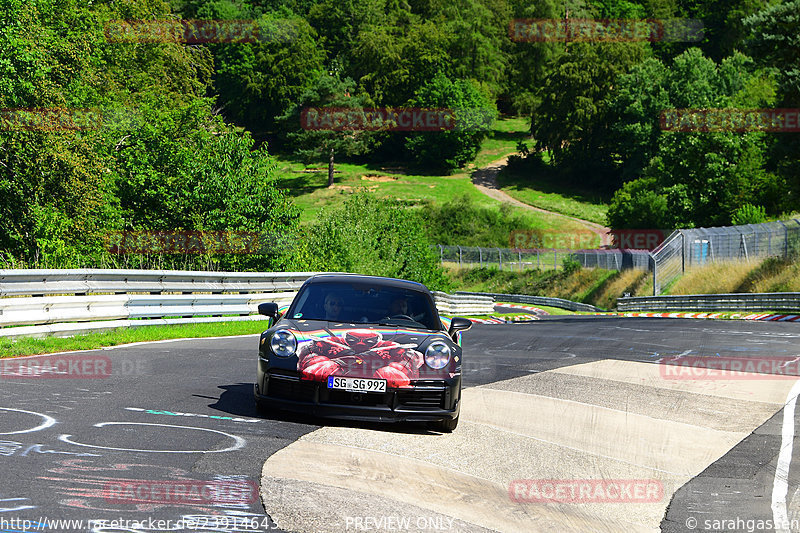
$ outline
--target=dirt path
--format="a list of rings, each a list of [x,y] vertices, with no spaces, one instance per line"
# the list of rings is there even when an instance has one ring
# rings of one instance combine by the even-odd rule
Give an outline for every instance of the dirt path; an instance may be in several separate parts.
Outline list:
[[[600,237],[602,243],[607,240],[610,229],[599,224],[574,217],[532,206],[516,199],[501,190],[498,184],[497,179],[498,174],[507,164],[508,156],[493,162],[486,167],[474,171],[471,176],[471,180],[478,190],[484,194],[498,201],[504,202],[530,210],[568,219],[578,222],[586,227]]]

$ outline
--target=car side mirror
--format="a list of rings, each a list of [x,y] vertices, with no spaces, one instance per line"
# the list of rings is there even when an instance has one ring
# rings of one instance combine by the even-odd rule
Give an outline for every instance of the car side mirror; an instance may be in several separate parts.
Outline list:
[[[271,302],[266,302],[258,305],[258,313],[265,316],[277,319],[279,314],[278,311],[278,304]]]
[[[471,320],[461,317],[454,317],[451,321],[450,326],[448,331],[451,336],[459,331],[465,331],[471,328],[473,324]]]

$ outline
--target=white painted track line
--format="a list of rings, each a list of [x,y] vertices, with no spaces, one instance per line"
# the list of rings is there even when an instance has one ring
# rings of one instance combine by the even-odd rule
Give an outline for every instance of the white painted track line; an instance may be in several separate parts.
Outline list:
[[[788,490],[788,482],[789,470],[792,456],[795,424],[795,409],[797,398],[800,393],[800,381],[796,381],[787,397],[783,415],[781,443],[773,486],[771,507],[773,512],[773,518],[775,526],[775,531],[779,533],[788,532],[789,517],[788,516],[786,498]]]

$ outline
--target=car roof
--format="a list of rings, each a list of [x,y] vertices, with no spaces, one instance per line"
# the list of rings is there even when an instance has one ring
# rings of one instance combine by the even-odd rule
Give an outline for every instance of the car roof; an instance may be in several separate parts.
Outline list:
[[[341,283],[364,282],[373,283],[390,287],[413,289],[428,293],[430,292],[426,286],[421,283],[395,278],[362,275],[358,274],[316,274],[305,281],[304,285],[309,284],[326,282],[327,283]]]

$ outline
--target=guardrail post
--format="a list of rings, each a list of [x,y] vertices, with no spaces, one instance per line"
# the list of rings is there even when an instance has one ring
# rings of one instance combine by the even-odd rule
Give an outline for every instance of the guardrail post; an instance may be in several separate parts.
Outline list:
[[[657,277],[657,262],[655,256],[651,254],[652,268],[653,274],[652,278],[653,280],[653,296],[657,296],[659,291],[658,292]]]
[[[786,225],[781,221],[778,222],[783,226],[784,230],[784,257],[788,257],[788,239],[789,241],[788,233],[788,229]]]
[[[500,249],[501,248],[497,248],[499,261],[499,270],[502,270],[502,255]]]
[[[521,251],[518,251],[518,259],[520,273],[522,270]]]
[[[438,245],[440,250],[440,264],[443,264],[443,247],[442,245]]]
[[[478,247],[479,255],[479,262],[481,267],[483,267],[482,256],[482,248],[480,247]]]
[[[459,253],[459,261],[458,263],[460,267],[462,264],[462,251],[461,246],[457,246]]]
[[[686,250],[686,238],[684,233],[680,232],[682,242],[681,245],[681,269],[683,275],[685,272]]]
[[[741,234],[741,242],[743,249],[746,262],[748,260],[749,260],[748,252],[745,238],[744,234]]]

